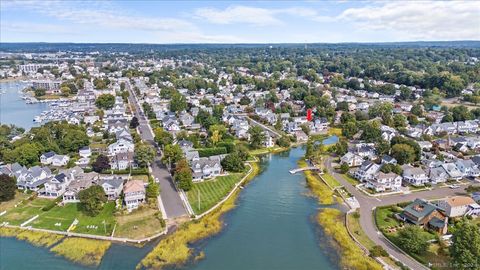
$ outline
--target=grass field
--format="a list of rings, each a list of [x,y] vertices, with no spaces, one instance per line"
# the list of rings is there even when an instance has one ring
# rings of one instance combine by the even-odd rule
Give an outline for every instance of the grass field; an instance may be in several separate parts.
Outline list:
[[[126,214],[117,215],[115,216],[117,223],[115,231],[115,237],[124,237],[134,239],[139,239],[148,237],[156,234],[160,232],[164,229],[164,224],[162,220],[160,212],[156,209],[151,208],[147,206],[144,206],[130,213]]]
[[[9,225],[14,225],[18,226],[36,215],[46,213],[40,209],[51,202],[51,200],[38,198],[31,201],[26,201],[20,205],[15,208],[7,209],[7,213],[0,217],[0,223],[8,221]]]
[[[354,178],[347,174],[342,174],[342,177],[351,184],[355,186],[359,184],[360,182]]]
[[[258,155],[270,153],[275,153],[283,151],[287,149],[287,148],[277,146],[273,146],[275,147],[263,148],[252,150],[248,153],[250,153],[250,155]]]
[[[241,179],[244,174],[240,173],[233,173],[226,176],[220,176],[213,179],[198,183],[194,183],[192,189],[187,192],[188,199],[193,209],[196,214],[200,214],[206,211],[212,207],[227,195],[233,188],[237,182],[241,180]],[[200,200],[197,198],[200,197]]]
[[[31,201],[27,201],[23,204],[15,208],[7,209],[7,213],[0,217],[0,222],[7,222],[11,225],[19,225],[36,215],[39,215],[39,217],[27,225],[36,228],[65,231],[70,227],[75,218],[80,221],[72,231],[75,232],[99,235],[110,235],[113,229],[115,222],[113,215],[115,204],[114,202],[108,202],[100,214],[94,217],[87,216],[82,211],[79,203],[71,203],[64,206],[56,206],[46,212],[41,209],[53,200],[38,198]],[[103,223],[105,219],[105,228]],[[90,228],[93,224],[94,228]]]
[[[382,207],[376,208],[375,214],[375,218],[377,225],[380,230],[382,230],[388,227],[392,227],[399,226],[401,225],[399,221],[392,216],[396,213],[391,209],[393,208],[389,206],[387,207]]]
[[[3,202],[0,203],[0,212],[2,212],[8,209],[12,208],[17,204],[18,204],[23,200],[27,199],[31,194],[24,193],[17,190],[16,193],[15,198],[9,201]]]
[[[321,175],[322,177],[325,181],[327,183],[332,187],[335,188],[341,186],[341,184],[331,175],[327,173],[325,173]]]

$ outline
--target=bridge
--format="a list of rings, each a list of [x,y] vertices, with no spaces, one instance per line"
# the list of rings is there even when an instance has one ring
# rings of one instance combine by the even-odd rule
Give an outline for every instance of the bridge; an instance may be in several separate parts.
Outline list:
[[[301,168],[293,169],[289,171],[291,174],[295,174],[295,173],[304,171],[309,170],[320,170],[320,168],[312,166],[310,167],[305,167]]]

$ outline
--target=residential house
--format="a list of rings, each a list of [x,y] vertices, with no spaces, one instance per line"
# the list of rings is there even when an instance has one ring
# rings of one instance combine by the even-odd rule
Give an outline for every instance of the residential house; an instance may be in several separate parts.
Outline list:
[[[354,177],[359,180],[363,182],[364,182],[371,179],[378,173],[380,169],[380,165],[377,164],[371,161],[368,160],[363,162],[361,166],[354,173]]]
[[[457,167],[455,163],[443,163],[441,166],[444,168],[448,175],[448,178],[452,180],[460,180],[463,178],[463,174]]]
[[[402,176],[404,181],[414,186],[421,186],[428,182],[428,178],[425,171],[422,168],[418,167],[413,167],[409,165],[405,165],[401,168],[403,168],[403,172]]]
[[[28,190],[38,191],[41,185],[45,184],[52,175],[51,170],[47,167],[34,166],[28,169],[24,167],[18,171],[14,171],[13,174],[17,181],[17,186],[19,189]]]
[[[449,176],[445,169],[441,166],[436,167],[430,168],[428,170],[428,176],[432,184],[436,184],[446,182]]]
[[[364,161],[364,159],[360,156],[351,152],[347,152],[345,155],[340,158],[341,163],[345,163],[348,164],[349,167],[356,167],[361,165]]]
[[[110,165],[112,170],[126,170],[132,167],[137,167],[134,163],[134,154],[131,152],[120,152],[111,157],[110,161]]]
[[[146,191],[145,188],[143,181],[139,180],[129,180],[131,181],[127,181],[123,187],[124,198],[124,202],[129,212],[133,210],[138,208],[145,200]]]
[[[40,160],[41,164],[46,165],[50,165],[52,162],[53,157],[57,154],[56,153],[52,151],[45,153],[40,156]]]
[[[415,201],[405,207],[403,211],[400,216],[403,220],[416,225],[424,227],[424,228],[433,230],[439,233],[444,234],[447,232],[448,218],[441,213],[436,206],[426,201],[419,199],[415,199]]]
[[[99,181],[99,185],[103,188],[107,196],[108,201],[109,200],[115,200],[120,197],[123,187],[124,179],[120,177],[114,177],[110,178],[106,178],[102,179]]]
[[[65,192],[64,192],[62,197],[63,197],[62,203],[66,204],[67,203],[75,203],[79,202],[78,193],[83,190],[88,188],[93,185],[97,183],[98,179],[98,174],[94,172],[89,172],[91,173],[82,173],[75,177],[75,179],[70,182],[66,188]]]
[[[469,208],[469,206],[476,203],[471,197],[465,196],[454,196],[441,201],[438,203],[438,207],[444,210],[446,215],[451,218],[454,217],[459,217],[463,216],[468,212]]]
[[[388,173],[378,172],[380,173],[375,174],[373,178],[369,179],[367,179],[366,186],[368,188],[370,188],[377,192],[381,192],[389,190],[395,191],[400,189],[401,187],[402,181],[402,177],[392,172]]]
[[[121,139],[116,142],[109,145],[108,148],[108,154],[111,156],[113,156],[119,153],[135,152],[134,151],[134,144],[130,141],[122,139]]]
[[[215,177],[221,174],[222,172],[221,160],[223,159],[223,156],[212,156],[210,157],[195,158],[191,162],[191,168],[193,172],[192,174],[194,182],[202,181],[207,178]]]
[[[480,176],[480,171],[478,167],[475,163],[475,162],[470,159],[467,160],[459,159],[455,162],[455,164],[458,169],[463,175],[463,177],[476,177]]]
[[[381,160],[381,164],[397,164],[397,160],[394,158],[388,155],[384,155]]]
[[[54,155],[51,160],[52,162],[51,164],[56,167],[62,167],[67,165],[70,159],[67,155]]]
[[[300,130],[296,131],[295,132],[295,136],[297,140],[297,142],[307,142],[308,140],[308,136],[304,131]]]
[[[80,157],[85,158],[90,158],[90,157],[92,154],[90,147],[86,146],[84,147],[83,147],[79,149],[79,153]]]

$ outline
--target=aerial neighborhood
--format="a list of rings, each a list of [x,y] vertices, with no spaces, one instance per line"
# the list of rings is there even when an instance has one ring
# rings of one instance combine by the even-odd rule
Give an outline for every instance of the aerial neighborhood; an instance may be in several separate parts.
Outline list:
[[[13,65],[1,65],[0,76],[24,81],[21,97],[28,105],[47,104],[44,111],[32,118],[34,126],[27,131],[13,125],[1,125],[0,181],[12,181],[9,200],[19,200],[14,207],[0,210],[0,225],[104,236],[119,241],[136,241],[165,234],[170,227],[188,220],[198,220],[222,207],[223,203],[241,189],[265,154],[298,149],[305,149],[305,158],[298,163],[300,168],[289,173],[304,171],[308,186],[312,189],[311,179],[327,187],[351,210],[345,215],[354,217],[365,237],[375,239],[374,247],[363,248],[372,257],[387,265],[415,267],[446,261],[432,260],[433,249],[446,251],[459,240],[458,228],[479,224],[480,204],[480,106],[480,93],[478,51],[466,51],[460,57],[445,56],[433,49],[429,52],[438,59],[435,68],[444,72],[424,71],[424,65],[433,65],[431,60],[416,64],[405,61],[394,62],[382,54],[372,61],[365,50],[344,49],[356,59],[329,53],[328,49],[291,49],[305,58],[269,47],[245,49],[256,62],[243,61],[242,54],[220,48],[206,48],[197,54],[190,52],[157,54],[127,49],[116,52],[110,50],[42,52],[0,54],[0,60],[12,60]],[[418,259],[395,263],[388,253],[400,256],[410,255]],[[415,56],[418,52],[392,48],[395,57],[405,54]],[[443,260],[455,260],[456,252],[452,247]],[[378,234],[400,248],[394,249],[380,240]],[[408,240],[420,243],[411,250]],[[444,48],[446,54],[456,55],[455,51]],[[67,213],[63,220],[58,213]],[[230,57],[216,58],[224,54]]]

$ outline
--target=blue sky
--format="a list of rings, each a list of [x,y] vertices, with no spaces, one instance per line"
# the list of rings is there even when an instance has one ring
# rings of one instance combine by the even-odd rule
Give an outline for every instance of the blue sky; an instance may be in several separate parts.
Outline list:
[[[114,42],[137,43],[262,43],[347,42],[383,42],[429,40],[480,40],[480,3],[475,1],[303,1],[130,1],[12,1],[0,0],[0,42]]]

